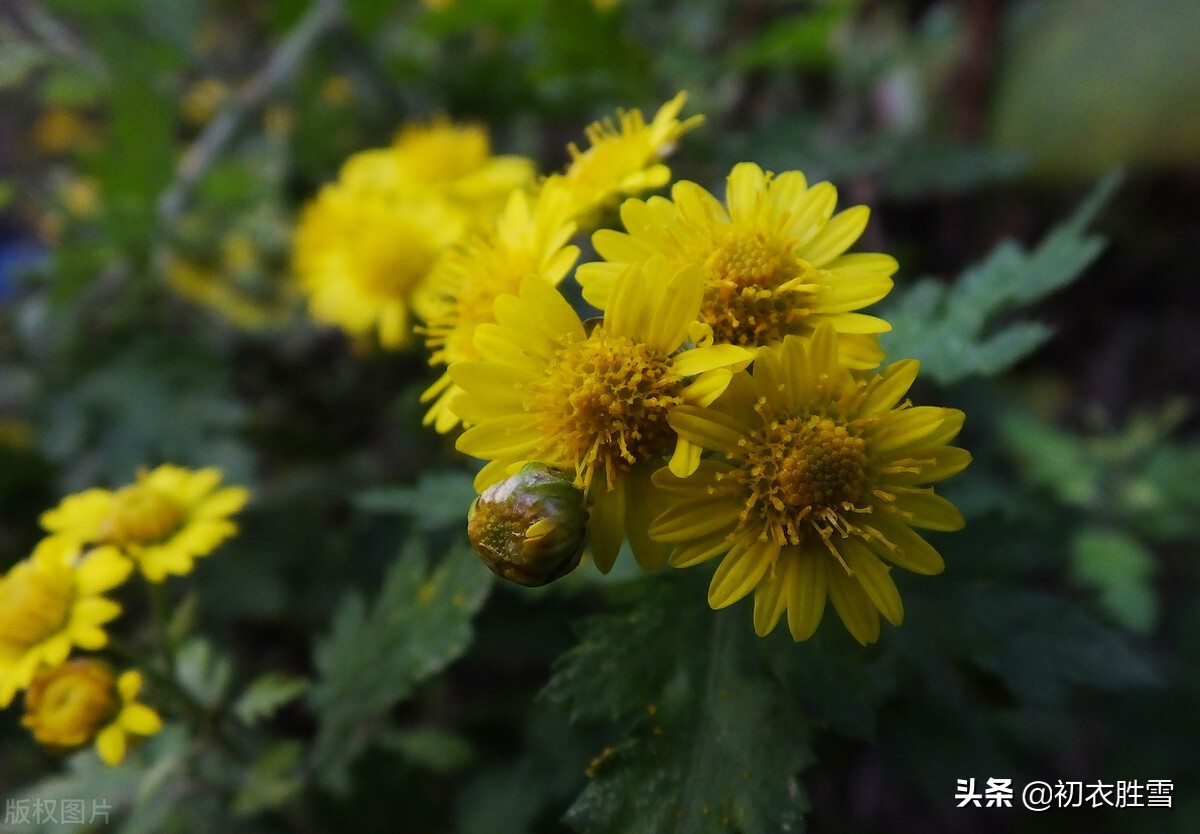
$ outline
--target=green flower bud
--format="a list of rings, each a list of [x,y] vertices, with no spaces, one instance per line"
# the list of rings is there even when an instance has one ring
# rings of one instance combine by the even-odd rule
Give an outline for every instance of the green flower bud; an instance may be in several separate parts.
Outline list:
[[[582,491],[575,487],[570,479],[541,463],[529,463],[514,475],[488,488],[471,505],[468,517],[468,533],[472,545],[493,572],[513,582],[529,587],[545,585],[567,574],[579,564],[582,553],[588,516]]]

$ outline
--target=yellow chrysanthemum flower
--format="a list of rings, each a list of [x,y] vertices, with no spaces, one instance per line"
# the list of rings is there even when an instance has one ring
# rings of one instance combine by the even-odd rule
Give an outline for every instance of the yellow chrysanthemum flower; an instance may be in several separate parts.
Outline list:
[[[581,225],[590,225],[595,215],[620,196],[639,193],[666,185],[670,179],[670,169],[660,161],[673,150],[676,140],[684,133],[700,125],[705,118],[698,114],[680,122],[678,116],[686,100],[686,93],[681,92],[660,108],[648,126],[640,110],[618,111],[616,125],[609,119],[591,124],[585,132],[591,146],[582,152],[573,142],[569,147],[571,160],[564,175],[573,196],[573,212],[581,221]]]
[[[594,234],[595,249],[606,261],[581,265],[577,277],[589,302],[604,309],[614,281],[626,266],[662,254],[675,269],[691,263],[701,268],[707,285],[699,319],[712,327],[715,340],[750,347],[776,343],[788,334],[809,335],[823,321],[853,338],[840,340],[843,361],[855,368],[874,368],[884,358],[874,335],[891,329],[885,320],[855,312],[879,300],[890,291],[897,262],[889,255],[869,253],[844,254],[863,232],[870,212],[861,205],[833,214],[837,194],[827,181],[809,187],[802,172],[791,171],[775,176],[750,163],[740,163],[728,175],[727,209],[698,184],[684,181],[674,184],[671,198],[627,199],[620,210],[626,233],[602,229]]]
[[[702,288],[697,271],[691,269],[645,281],[637,269],[619,282],[604,320],[589,330],[554,287],[537,277],[523,280],[519,296],[503,295],[495,303],[496,323],[477,327],[474,346],[488,361],[456,363],[449,374],[464,391],[452,404],[457,415],[470,426],[457,441],[458,450],[490,462],[475,481],[480,491],[531,459],[575,474],[575,483],[586,490],[591,504],[590,532],[594,562],[607,573],[627,537],[640,564],[650,569],[660,566],[666,551],[645,534],[658,502],[649,477],[666,455],[674,454],[685,470],[699,461],[699,449],[678,440],[666,420],[682,403],[707,404],[724,390],[732,375],[729,367],[746,366],[751,354],[732,345],[697,348],[678,353],[699,306]],[[660,262],[650,262],[645,269],[666,268]]]
[[[294,247],[294,266],[302,289],[308,296],[311,315],[320,321],[338,326],[353,336],[364,337],[376,333],[384,348],[402,348],[412,337],[410,317],[413,293],[429,273],[441,252],[461,238],[467,226],[467,217],[446,201],[431,196],[407,198],[382,188],[359,188],[340,183],[325,186],[316,199],[305,208],[297,229]]]
[[[569,196],[561,177],[549,177],[533,199],[521,191],[513,191],[492,235],[477,237],[443,256],[417,298],[417,311],[427,324],[422,328],[431,353],[430,364],[448,366],[456,362],[483,359],[474,346],[473,336],[477,325],[494,321],[493,306],[497,296],[517,293],[522,279],[532,274],[556,286],[576,262],[579,247],[566,245],[576,228],[570,217]],[[449,406],[459,390],[447,372],[422,395],[422,401],[434,401],[423,421],[444,434],[460,422]]]
[[[877,374],[852,373],[838,361],[837,334],[825,323],[810,340],[793,336],[758,353],[752,373],[739,375],[722,398],[708,408],[681,406],[667,419],[680,436],[725,458],[703,461],[695,475],[682,479],[665,469],[655,475],[655,485],[674,494],[678,502],[654,521],[650,536],[675,546],[669,563],[684,568],[725,555],[710,584],[708,599],[713,608],[723,608],[755,591],[754,626],[760,636],[772,631],[786,609],[791,634],[798,642],[811,636],[821,619],[827,595],[853,637],[865,645],[879,638],[879,613],[894,625],[902,622],[903,606],[885,561],[924,575],[943,570],[941,555],[912,529],[958,530],[964,523],[957,509],[927,486],[961,471],[972,459],[967,451],[946,445],[959,433],[964,413],[954,409],[899,404],[917,375],[916,360],[896,362]]]
[[[102,595],[124,582],[132,569],[131,563],[114,548],[102,546],[82,555],[80,542],[67,537],[52,537],[39,543],[30,557],[14,566],[0,580],[0,708],[9,706],[16,692],[29,685],[39,667],[61,665],[75,646],[89,650],[101,649],[108,641],[103,625],[119,615],[121,607]]]
[[[193,470],[171,465],[163,465],[153,470],[140,472],[135,483],[114,491],[96,488],[67,497],[55,508],[44,513],[39,521],[48,532],[90,542],[114,545],[135,562],[149,582],[161,582],[169,575],[184,575],[192,570],[195,559],[207,555],[238,530],[230,517],[241,509],[249,499],[249,491],[241,487],[218,488],[222,475],[217,468]]]
[[[78,659],[38,673],[25,694],[25,715],[22,721],[38,742],[52,749],[64,751],[80,747],[95,739],[98,753],[105,762],[113,766],[119,765],[125,757],[128,735],[150,736],[160,731],[162,723],[158,713],[136,700],[142,681],[140,673],[128,670],[116,680],[107,665],[91,659]]]
[[[518,155],[492,156],[488,132],[478,125],[452,123],[444,119],[437,119],[426,125],[411,125],[402,129],[391,146],[362,152],[349,158],[340,172],[340,181],[351,188],[363,188],[401,194],[419,194],[424,190],[449,200],[472,217],[477,224],[485,228],[504,204],[510,192],[529,185],[536,174],[533,160]]]

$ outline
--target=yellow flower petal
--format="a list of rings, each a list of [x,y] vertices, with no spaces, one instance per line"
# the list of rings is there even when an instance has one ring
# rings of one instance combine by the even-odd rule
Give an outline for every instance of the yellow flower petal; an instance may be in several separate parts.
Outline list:
[[[712,609],[720,609],[735,603],[753,590],[778,556],[779,544],[754,537],[738,540],[722,561],[714,575],[709,588],[708,601]]]
[[[96,748],[102,760],[107,764],[114,767],[120,765],[125,758],[127,747],[126,734],[116,723],[104,728],[98,735],[96,741]]]

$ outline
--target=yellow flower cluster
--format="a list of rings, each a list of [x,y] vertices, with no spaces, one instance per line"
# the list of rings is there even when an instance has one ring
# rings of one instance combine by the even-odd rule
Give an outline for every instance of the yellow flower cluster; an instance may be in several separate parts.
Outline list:
[[[293,244],[293,266],[313,317],[358,338],[376,338],[384,348],[404,348],[416,331],[424,336],[437,367],[476,357],[471,338],[477,324],[493,321],[492,299],[515,290],[528,274],[554,285],[563,279],[578,258],[578,248],[568,243],[577,230],[593,225],[619,197],[666,185],[671,173],[661,161],[681,135],[699,123],[701,118],[677,119],[686,99],[682,93],[661,107],[649,124],[638,110],[617,113],[617,122],[601,121],[587,128],[588,149],[569,146],[570,162],[562,172],[535,180],[533,162],[520,157],[492,157],[487,135],[481,128],[440,122],[402,130],[392,147],[361,152],[346,161],[336,182],[326,186],[303,210]],[[448,405],[458,391],[446,374],[425,395],[431,403],[427,421],[444,433],[459,423]],[[423,323],[414,329],[413,312]]]
[[[402,130],[391,147],[361,151],[345,162],[336,182],[326,184],[302,212],[293,244],[293,267],[314,319],[337,326],[356,338],[376,337],[384,348],[402,348],[412,339],[412,299],[440,256],[472,230],[487,228],[510,193],[533,182],[533,163],[521,157],[492,157],[488,136],[482,128],[436,121],[429,125]]]
[[[720,558],[709,588],[709,605],[720,609],[753,594],[755,631],[766,636],[785,617],[794,640],[808,639],[820,623],[828,599],[853,637],[865,644],[879,638],[880,616],[897,625],[904,611],[890,572],[893,565],[924,575],[942,571],[942,558],[916,530],[955,530],[964,524],[960,513],[929,486],[967,467],[971,455],[951,445],[964,419],[957,409],[912,406],[906,395],[918,372],[915,360],[884,366],[877,335],[890,329],[888,321],[860,312],[889,293],[898,263],[885,253],[847,253],[866,228],[869,212],[863,205],[836,211],[837,191],[828,182],[810,184],[799,170],[773,174],[750,162],[733,166],[722,201],[695,182],[676,182],[667,196],[626,196],[668,184],[670,175],[659,159],[698,118],[679,121],[682,93],[647,123],[637,111],[588,129],[589,150],[570,149],[571,166],[534,190],[513,192],[489,233],[474,237],[439,259],[416,301],[434,364],[448,369],[424,397],[433,403],[426,420],[441,432],[463,425],[456,448],[485,462],[476,482],[488,520],[536,503],[520,493],[533,461],[583,493],[589,554],[601,572],[610,570],[625,543],[643,569],[686,568]],[[624,230],[599,229],[591,240],[601,259],[575,270],[585,299],[603,311],[602,319],[584,321],[556,288],[579,257],[571,236],[624,196],[618,208]],[[571,524],[541,517],[501,525],[518,536]],[[489,541],[490,567],[508,576],[496,555],[530,549]],[[544,559],[559,574],[570,559]],[[494,539],[499,526],[478,523]]]
[[[296,237],[295,262],[314,315],[360,337],[375,332],[384,347],[403,346],[414,329],[424,337],[432,365],[445,369],[422,397],[430,405],[424,421],[443,434],[463,426],[456,448],[485,462],[475,485],[482,492],[515,476],[530,462],[561,476],[584,495],[588,551],[600,570],[610,571],[625,542],[642,568],[687,567],[720,557],[708,598],[715,609],[754,594],[754,628],[765,636],[784,617],[797,641],[812,635],[829,599],[852,634],[864,644],[878,639],[880,616],[898,624],[903,610],[889,567],[936,574],[942,559],[913,529],[955,530],[963,519],[930,485],[966,467],[970,454],[950,445],[963,421],[961,411],[915,407],[904,397],[917,372],[915,361],[887,366],[877,338],[890,324],[862,311],[889,294],[898,262],[888,254],[848,252],[865,230],[870,212],[863,205],[836,211],[837,190],[827,182],[811,184],[799,170],[773,174],[748,161],[732,167],[722,201],[696,182],[676,181],[667,196],[637,196],[672,181],[663,159],[703,117],[678,118],[687,97],[682,92],[647,119],[635,109],[587,128],[588,148],[569,146],[567,168],[533,183],[529,161],[493,159],[482,131],[443,124],[403,131],[392,148],[358,153],[306,209]],[[496,560],[531,548],[493,541],[497,531],[575,530],[574,524],[516,518],[496,501],[526,501],[519,484],[546,485],[527,472],[477,506],[476,528],[489,530],[489,566],[532,584],[550,580]],[[574,270],[584,298],[604,314],[585,322],[557,288],[579,260],[576,234],[593,229],[616,208],[624,230],[598,229],[591,240],[599,259]],[[572,561],[545,559],[557,572]]]
[[[151,736],[162,727],[156,712],[137,701],[143,678],[136,670],[116,676],[107,664],[90,657],[69,659],[74,650],[99,651],[109,645],[108,625],[121,614],[121,606],[109,597],[138,568],[149,582],[161,582],[168,574],[188,574],[196,558],[208,554],[237,530],[229,517],[246,503],[248,491],[236,487],[218,488],[221,477],[216,469],[191,470],[168,465],[138,475],[137,482],[115,491],[95,489],[72,495],[41,517],[42,527],[49,533],[28,557],[0,576],[0,708],[9,706],[18,692],[25,691],[25,724],[40,743],[54,749],[71,750],[94,740],[101,757],[110,764],[119,764],[125,756],[128,735]]]

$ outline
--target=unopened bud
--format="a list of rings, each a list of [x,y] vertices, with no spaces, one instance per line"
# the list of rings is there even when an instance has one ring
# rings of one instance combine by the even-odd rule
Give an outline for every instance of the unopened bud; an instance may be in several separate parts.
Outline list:
[[[468,533],[472,545],[493,572],[511,581],[529,587],[545,585],[567,574],[579,564],[584,542],[587,517],[583,493],[573,485],[571,479],[541,463],[529,463],[514,475],[488,488],[472,503],[468,517]]]

